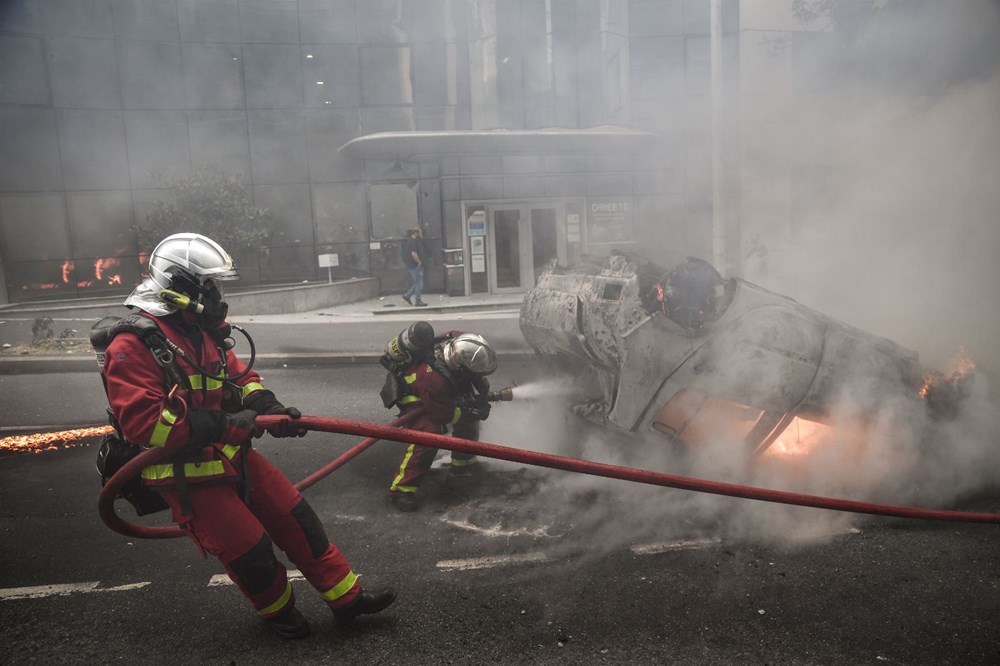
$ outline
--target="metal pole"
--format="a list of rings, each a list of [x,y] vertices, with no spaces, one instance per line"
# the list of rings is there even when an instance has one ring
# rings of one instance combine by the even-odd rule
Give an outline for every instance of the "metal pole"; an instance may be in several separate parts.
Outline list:
[[[723,129],[722,124],[723,114],[722,21],[721,0],[710,0],[710,48],[711,70],[711,110],[712,176],[713,202],[712,206],[713,224],[713,263],[722,276],[727,277],[725,218],[725,202],[723,160]]]

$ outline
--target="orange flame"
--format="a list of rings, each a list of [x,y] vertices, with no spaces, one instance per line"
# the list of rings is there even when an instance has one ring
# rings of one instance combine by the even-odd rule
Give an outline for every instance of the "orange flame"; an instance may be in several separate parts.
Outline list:
[[[106,269],[116,266],[120,263],[118,259],[112,257],[110,258],[98,258],[95,262],[94,266],[95,274],[95,278],[98,280],[104,280],[103,274]]]
[[[764,453],[765,456],[806,456],[818,446],[832,438],[834,430],[830,425],[795,417],[791,423],[771,445]]]
[[[75,269],[75,263],[70,260],[66,260],[62,265],[61,269],[62,271],[62,281],[67,284],[69,283],[69,272]]]
[[[91,427],[54,432],[12,436],[0,438],[0,451],[10,451],[39,454],[45,451],[59,450],[70,447],[83,445],[82,439],[110,434],[114,429],[109,425],[105,426]]]
[[[935,384],[956,382],[972,372],[976,368],[975,364],[968,355],[964,347],[960,346],[955,356],[950,359],[948,374],[939,376],[929,374],[924,376],[922,385],[919,390],[919,394],[922,399],[927,399],[930,392]]]

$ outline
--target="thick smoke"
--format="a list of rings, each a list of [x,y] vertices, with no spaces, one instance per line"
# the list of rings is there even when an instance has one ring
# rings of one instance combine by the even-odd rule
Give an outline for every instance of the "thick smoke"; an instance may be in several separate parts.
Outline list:
[[[825,156],[831,196],[819,206],[809,206],[809,219],[793,220],[794,230],[786,247],[771,255],[771,270],[763,284],[865,330],[882,335],[919,352],[925,364],[941,368],[963,345],[981,372],[994,379],[1000,375],[1000,311],[995,290],[1000,281],[1000,119],[1000,51],[994,38],[1000,28],[1000,5],[989,2],[922,3],[922,12],[881,14],[852,47],[875,60],[866,76],[857,75],[820,99],[827,108],[825,120],[810,136],[795,138],[822,145],[802,150]]]
[[[1000,375],[1000,313],[996,291],[1000,279],[1000,53],[994,39],[1000,27],[1000,6],[989,2],[916,3],[912,12],[893,2],[864,27],[849,34],[853,59],[829,82],[830,66],[811,72],[808,63],[795,63],[801,75],[814,81],[814,102],[826,110],[804,137],[801,123],[788,123],[787,134],[776,133],[773,141],[821,158],[826,198],[807,202],[808,218],[792,220],[786,232],[770,237],[767,272],[755,282],[858,328],[890,339],[919,354],[922,365],[944,371],[961,346],[977,366],[977,379],[956,420],[934,421],[917,400],[868,394],[863,385],[845,385],[828,418],[831,431],[809,455],[767,457],[751,465],[736,442],[719,437],[692,455],[680,457],[663,438],[641,442],[604,431],[576,431],[561,417],[556,397],[514,402],[520,418],[488,425],[484,439],[604,462],[774,488],[867,501],[944,508],[973,493],[996,486],[1000,459],[1000,427],[992,385]],[[593,552],[626,544],[714,535],[783,542],[822,538],[874,519],[867,516],[750,501],[553,472],[540,492],[552,506],[567,506],[566,519],[585,542],[575,546]],[[796,110],[775,115],[796,118]]]

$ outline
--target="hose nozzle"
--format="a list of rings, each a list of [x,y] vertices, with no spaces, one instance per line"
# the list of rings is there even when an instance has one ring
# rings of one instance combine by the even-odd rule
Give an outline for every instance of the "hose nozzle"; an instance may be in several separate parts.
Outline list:
[[[513,391],[511,387],[507,387],[502,389],[488,392],[487,397],[487,401],[491,402],[506,401],[513,401]]]

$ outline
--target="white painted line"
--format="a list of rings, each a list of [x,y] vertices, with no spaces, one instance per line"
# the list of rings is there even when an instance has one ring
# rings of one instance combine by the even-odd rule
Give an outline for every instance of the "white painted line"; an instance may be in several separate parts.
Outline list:
[[[42,598],[52,596],[64,596],[75,593],[110,592],[128,591],[141,588],[151,584],[150,582],[144,582],[101,588],[99,581],[81,583],[48,585],[16,588],[0,589],[0,600],[10,600],[36,598]]]
[[[334,515],[335,520],[351,522],[363,522],[367,519],[365,516],[355,515]]]
[[[436,564],[437,568],[448,571],[453,570],[471,570],[530,563],[540,563],[550,561],[549,557],[544,553],[527,553],[518,555],[504,555],[440,561]]]
[[[449,519],[445,516],[440,520],[448,525],[469,531],[476,532],[484,536],[491,537],[501,537],[505,538],[517,536],[546,537],[560,536],[562,535],[553,535],[548,532],[549,526],[544,525],[534,529],[530,529],[523,527],[512,529],[503,529],[498,525],[486,528],[476,525],[465,520],[457,520]]]
[[[208,583],[209,587],[228,585],[232,585],[234,584],[227,574],[218,574],[212,576]],[[287,570],[287,576],[288,580],[304,580],[304,577],[299,570]]]
[[[637,555],[649,555],[675,551],[698,549],[711,547],[719,545],[722,541],[717,537],[712,538],[685,540],[647,544],[641,544],[630,546],[630,550]]]

